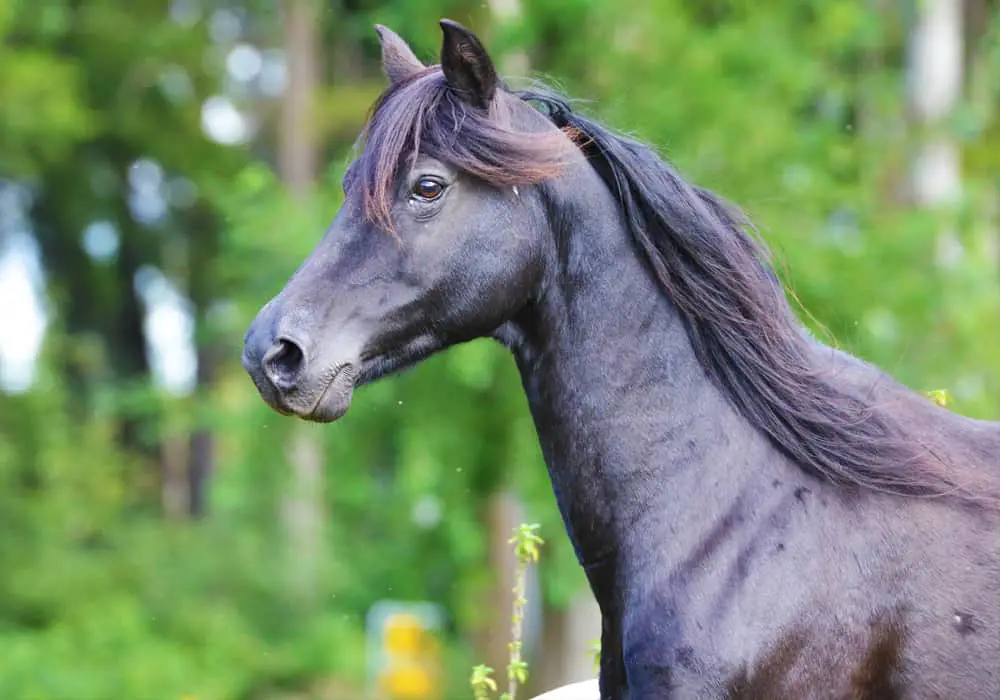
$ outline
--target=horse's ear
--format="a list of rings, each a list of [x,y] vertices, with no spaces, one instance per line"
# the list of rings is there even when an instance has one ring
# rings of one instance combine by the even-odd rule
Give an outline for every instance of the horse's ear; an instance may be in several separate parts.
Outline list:
[[[382,25],[374,25],[379,38],[382,50],[382,64],[383,70],[391,83],[396,83],[425,68],[409,46],[402,38],[390,29]]]
[[[456,22],[443,18],[440,22],[444,37],[441,52],[441,66],[448,84],[477,107],[485,108],[490,104],[495,94],[499,81],[494,64],[479,40],[472,32]]]

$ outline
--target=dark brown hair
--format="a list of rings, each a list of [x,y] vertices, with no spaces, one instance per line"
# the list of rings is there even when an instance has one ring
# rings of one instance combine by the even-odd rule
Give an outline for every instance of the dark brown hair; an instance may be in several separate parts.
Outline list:
[[[554,129],[542,132],[529,132],[515,127],[514,112],[521,100],[507,91],[500,89],[487,109],[475,108],[448,86],[440,69],[435,66],[413,74],[391,85],[377,100],[359,140],[360,153],[345,181],[345,189],[360,184],[366,214],[384,228],[391,230],[391,210],[397,175],[418,152],[438,159],[494,185],[504,186],[537,184],[561,173],[568,159],[579,154],[573,143]]]

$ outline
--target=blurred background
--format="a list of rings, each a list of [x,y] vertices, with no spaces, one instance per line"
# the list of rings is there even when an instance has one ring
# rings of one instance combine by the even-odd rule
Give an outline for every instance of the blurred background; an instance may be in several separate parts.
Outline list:
[[[443,16],[477,30],[508,76],[544,76],[582,103],[580,109],[655,145],[691,179],[742,205],[757,223],[808,325],[825,339],[884,367],[915,390],[948,389],[954,410],[987,419],[1000,416],[1000,250],[997,225],[1000,200],[1000,2],[978,0],[1,0],[0,53],[0,697],[13,700],[353,700],[370,697],[469,698],[468,675],[476,662],[505,669],[514,563],[507,539],[520,521],[541,523],[542,562],[529,580],[525,641],[534,692],[593,675],[591,645],[600,633],[593,605],[561,526],[512,360],[488,340],[461,346],[397,378],[361,390],[345,420],[331,426],[308,425],[270,413],[239,366],[242,336],[251,319],[319,240],[340,203],[340,178],[372,101],[383,87],[374,22],[393,27],[427,62],[436,62]],[[393,666],[417,648],[421,669]],[[412,634],[411,623],[431,631],[423,642]]]

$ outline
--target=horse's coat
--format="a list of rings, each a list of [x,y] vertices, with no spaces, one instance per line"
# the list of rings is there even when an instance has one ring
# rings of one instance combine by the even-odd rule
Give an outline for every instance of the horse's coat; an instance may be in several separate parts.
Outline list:
[[[366,127],[362,151],[345,178],[345,202],[321,244],[249,327],[243,361],[261,394],[275,410],[317,421],[337,420],[348,409],[353,389],[462,341],[489,335],[509,347],[517,361],[563,520],[603,614],[601,698],[1000,698],[1000,540],[998,533],[1000,426],[948,413],[867,364],[816,342],[797,323],[761,248],[736,214],[709,192],[689,185],[644,146],[617,136],[547,94],[509,92],[475,35],[444,20],[441,66],[424,67],[397,35],[380,26],[384,68],[391,82]]]

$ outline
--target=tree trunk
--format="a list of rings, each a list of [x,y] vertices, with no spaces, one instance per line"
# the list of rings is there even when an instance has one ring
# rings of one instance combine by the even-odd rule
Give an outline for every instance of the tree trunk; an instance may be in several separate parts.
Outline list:
[[[506,670],[509,658],[508,644],[511,640],[512,618],[514,599],[513,591],[517,561],[513,548],[509,541],[522,516],[522,508],[516,496],[506,491],[500,491],[490,496],[487,505],[487,514],[489,565],[494,577],[486,608],[489,621],[483,631],[479,647],[483,662],[495,669],[498,685],[506,688]]]
[[[991,24],[997,24],[995,18],[998,7],[996,0],[966,0],[964,20],[965,66],[967,96],[975,111],[981,115],[986,125],[986,134],[993,134],[978,141],[973,147],[977,149],[988,149],[996,144],[996,126],[1000,110],[996,102],[995,96],[998,73],[996,67],[994,46],[991,40]],[[994,185],[976,212],[982,223],[980,228],[989,248],[993,250],[996,261],[1000,265],[1000,192]],[[992,158],[977,168],[974,176],[982,177],[984,173],[991,173],[995,168],[996,159]]]
[[[190,233],[188,295],[195,311],[196,377],[196,400],[199,407],[203,406],[216,381],[220,357],[225,351],[211,332],[210,309],[214,301],[215,285],[214,267],[219,251],[219,221],[206,203],[198,203],[191,213],[188,223]],[[198,410],[195,417],[195,425],[188,439],[187,466],[184,482],[185,486],[184,502],[189,516],[196,519],[207,516],[209,499],[208,492],[215,456],[215,436],[210,428],[201,424],[205,412]]]
[[[955,203],[959,196],[961,183],[958,145],[943,130],[945,119],[951,115],[960,98],[963,85],[963,8],[961,0],[924,0],[916,5],[916,13],[910,35],[909,91],[911,116],[917,142],[911,168],[910,189],[913,203],[920,208],[937,209]]]
[[[185,467],[189,458],[189,451],[187,443],[172,436],[166,436],[161,442],[160,454],[161,476],[161,509],[164,517],[168,520],[176,521],[185,519],[190,513],[187,492],[187,481],[185,477]]]
[[[499,27],[515,24],[521,21],[522,15],[521,0],[488,0],[487,4],[494,26]],[[530,64],[527,53],[522,49],[514,51],[504,51],[497,59],[499,72],[506,76],[525,76],[529,70]]]
[[[145,465],[141,470],[131,470],[121,475],[128,490],[145,507],[156,508],[160,497],[157,482],[162,474],[160,437],[156,435],[158,404],[139,404],[127,396],[151,381],[144,329],[145,312],[134,286],[136,272],[144,265],[158,262],[157,243],[133,220],[128,204],[127,184],[119,189],[103,210],[86,194],[66,198],[85,174],[74,159],[51,167],[42,174],[42,191],[31,212],[43,262],[69,342],[61,368],[70,389],[70,412],[81,421],[91,417],[93,397],[103,385],[113,384],[117,398],[127,398],[117,418],[116,439],[119,445]],[[118,250],[114,260],[96,265],[76,242],[82,225],[78,210],[86,208],[100,212],[114,225],[118,235]],[[79,148],[77,159],[101,162],[124,184],[131,164],[138,156],[118,137],[107,136]]]
[[[559,609],[549,606],[544,609],[543,634],[536,661],[531,665],[535,669],[529,695],[542,693],[569,684],[594,678],[597,674],[594,663],[593,644],[601,639],[601,618],[600,611],[589,589],[585,588],[578,592],[567,608]]]
[[[305,206],[314,186],[318,171],[318,149],[314,141],[312,118],[315,94],[320,82],[318,4],[312,0],[285,0],[282,5],[284,17],[284,44],[286,56],[288,81],[282,102],[278,138],[278,166],[280,175],[292,196],[302,201]],[[293,483],[282,507],[282,512],[288,539],[290,585],[294,596],[305,603],[315,598],[317,584],[317,570],[322,553],[323,499],[323,457],[319,434],[315,425],[294,421],[286,454],[291,467]]]
[[[281,178],[293,196],[304,199],[312,192],[318,172],[318,158],[312,123],[313,104],[320,81],[319,60],[319,20],[316,1],[312,0],[283,0],[284,44],[288,80],[282,102],[278,138],[278,167]]]

